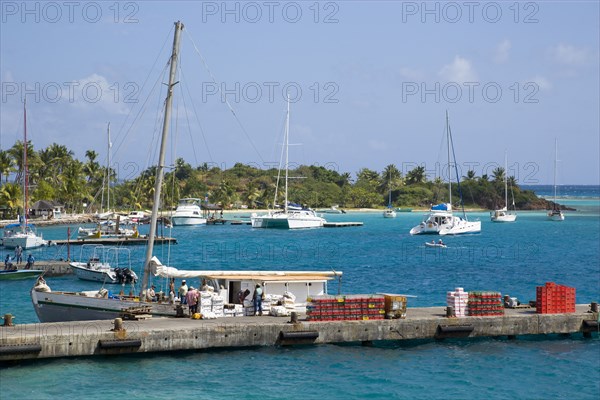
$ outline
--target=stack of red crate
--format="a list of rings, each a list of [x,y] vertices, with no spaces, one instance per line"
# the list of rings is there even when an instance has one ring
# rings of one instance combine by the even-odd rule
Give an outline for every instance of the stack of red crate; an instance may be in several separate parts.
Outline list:
[[[385,297],[382,295],[349,295],[341,296],[321,295],[309,298],[307,306],[307,319],[311,321],[328,321],[351,320],[361,320],[384,319],[385,313]]]
[[[540,286],[536,287],[536,312],[544,314],[549,313],[571,313],[575,312],[575,296],[576,292],[575,288],[562,285],[558,285],[553,282],[546,282],[545,286]]]
[[[489,291],[470,291],[468,294],[468,312],[469,316],[500,316],[504,315],[504,309],[501,296],[501,293]]]

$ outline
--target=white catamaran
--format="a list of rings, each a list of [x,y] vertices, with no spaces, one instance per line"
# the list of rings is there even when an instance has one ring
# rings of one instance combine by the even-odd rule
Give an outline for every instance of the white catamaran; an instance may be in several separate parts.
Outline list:
[[[448,175],[449,203],[443,203],[431,207],[430,213],[424,221],[410,230],[410,235],[423,234],[455,235],[459,234],[478,233],[481,231],[481,221],[468,221],[463,205],[463,217],[454,215],[452,209],[452,185],[450,176],[451,158],[450,151],[452,148],[452,157],[456,171],[457,180],[460,194],[460,183],[454,155],[454,150],[448,116],[446,112],[446,129],[448,156]],[[462,206],[462,193],[460,201]]]
[[[283,151],[285,152],[285,177],[284,206],[283,210],[276,210],[260,215],[253,214],[251,217],[251,223],[253,228],[274,228],[285,229],[316,228],[323,227],[326,221],[313,210],[299,205],[288,202],[288,185],[289,135],[290,102],[288,97],[285,134]],[[277,191],[276,189],[274,205],[276,203]]]

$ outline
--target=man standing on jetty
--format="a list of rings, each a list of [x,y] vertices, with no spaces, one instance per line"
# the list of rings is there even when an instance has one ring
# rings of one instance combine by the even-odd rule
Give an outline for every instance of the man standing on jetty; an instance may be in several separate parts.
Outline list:
[[[182,283],[179,289],[178,290],[179,297],[182,305],[188,304],[187,303],[187,298],[186,298],[188,291],[188,287],[186,283],[186,280],[182,280]]]
[[[16,245],[18,246],[15,249],[15,262],[18,266],[19,265],[22,263],[22,253],[23,249],[20,245]]]

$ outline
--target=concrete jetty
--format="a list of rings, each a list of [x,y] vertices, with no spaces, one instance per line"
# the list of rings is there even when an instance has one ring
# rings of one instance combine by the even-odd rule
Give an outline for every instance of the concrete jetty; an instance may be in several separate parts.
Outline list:
[[[598,312],[590,312],[590,305],[577,305],[575,313],[563,314],[536,314],[534,308],[524,309],[506,309],[505,316],[485,317],[446,318],[446,307],[408,308],[406,319],[312,322],[301,319],[293,323],[289,317],[234,317],[209,320],[195,320],[187,318],[152,318],[133,321],[93,321],[28,324],[0,327],[0,363],[29,359],[38,359],[116,354],[188,351],[217,348],[234,348],[304,344],[345,343],[357,343],[370,344],[377,341],[394,341],[416,339],[436,340],[450,338],[499,337],[516,338],[523,335],[571,334],[583,334],[586,338],[598,331]]]

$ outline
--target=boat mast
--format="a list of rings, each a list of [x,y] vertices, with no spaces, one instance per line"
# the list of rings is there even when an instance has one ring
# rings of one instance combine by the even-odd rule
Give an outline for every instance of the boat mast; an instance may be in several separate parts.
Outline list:
[[[557,160],[557,138],[555,138],[555,151],[554,170],[553,178],[554,192],[554,197],[553,202],[554,200],[553,209],[556,209],[556,197],[557,193],[556,182]]]
[[[289,136],[290,114],[290,106],[289,93],[287,96],[287,115],[286,119],[285,140],[285,204],[284,209],[286,215],[288,212],[288,171],[289,149]]]
[[[150,261],[152,257],[154,241],[156,233],[156,229],[163,177],[164,164],[166,149],[166,141],[168,134],[172,103],[173,88],[174,88],[177,69],[177,61],[179,57],[179,43],[180,33],[183,29],[183,25],[179,20],[175,24],[175,29],[172,54],[170,61],[170,68],[169,81],[167,89],[167,95],[165,103],[165,111],[163,125],[159,158],[157,167],[154,198],[148,239],[140,297],[141,301],[145,301],[149,278],[150,268]]]
[[[27,130],[26,119],[27,121],[26,112],[26,100],[24,100],[24,132],[23,155],[23,170],[24,174],[23,179],[23,222],[21,227],[24,234],[26,232],[27,224],[27,216],[28,212],[27,208],[28,200],[28,178],[27,155]]]
[[[110,175],[111,157],[111,149],[112,145],[110,137],[110,123],[109,121],[107,129],[108,137],[107,168],[107,178],[106,182],[107,194],[107,212],[111,211],[110,210],[110,179],[111,173]]]
[[[504,172],[505,194],[505,205],[508,212],[508,201],[507,192],[508,188],[507,183],[507,153],[505,149],[505,168]]]
[[[446,120],[447,142],[447,146],[448,168],[448,174],[449,196],[449,203],[452,208],[452,187],[451,183],[450,166],[450,132],[449,121],[448,112],[446,109]]]

